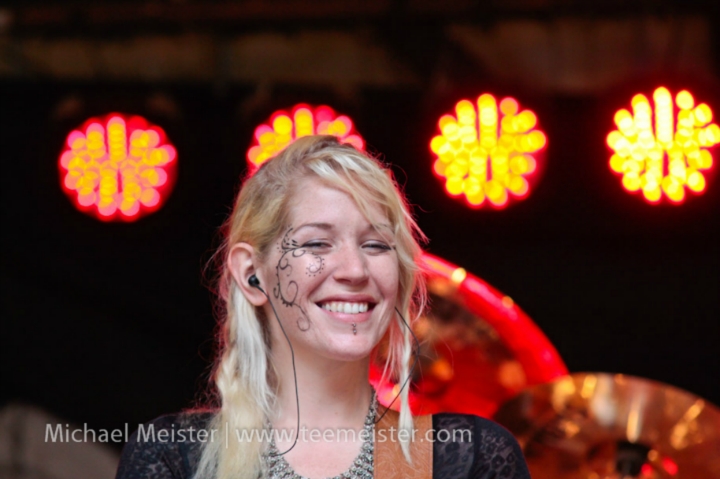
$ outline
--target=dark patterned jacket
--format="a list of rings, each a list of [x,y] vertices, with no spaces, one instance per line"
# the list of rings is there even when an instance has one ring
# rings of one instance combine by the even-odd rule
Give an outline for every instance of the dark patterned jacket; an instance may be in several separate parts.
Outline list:
[[[438,414],[433,416],[433,428],[435,432],[435,440],[433,444],[433,479],[531,479],[518,443],[509,432],[494,422],[477,416],[458,414]],[[163,416],[147,424],[144,431],[135,431],[123,450],[116,479],[192,479],[200,455],[203,438],[198,439],[198,430],[207,431],[207,425],[211,417],[211,413],[189,413]],[[154,440],[147,434],[151,429]]]

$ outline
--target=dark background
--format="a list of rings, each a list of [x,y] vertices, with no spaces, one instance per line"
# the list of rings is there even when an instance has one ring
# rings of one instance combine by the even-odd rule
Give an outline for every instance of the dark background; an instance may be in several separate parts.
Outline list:
[[[712,174],[705,195],[689,195],[685,204],[650,206],[637,195],[628,195],[608,167],[605,137],[613,127],[612,114],[639,91],[648,95],[662,83],[675,93],[685,87],[720,114],[717,35],[714,31],[711,74],[700,78],[666,68],[627,78],[624,82],[589,93],[542,91],[497,80],[481,67],[470,65],[461,53],[438,42],[441,21],[420,16],[404,21],[399,9],[365,21],[426,79],[413,86],[364,86],[355,90],[351,99],[331,89],[306,84],[274,83],[263,106],[243,115],[237,111],[254,93],[253,84],[168,81],[69,80],[48,75],[3,76],[0,80],[1,229],[2,254],[0,340],[0,402],[34,403],[69,421],[97,428],[121,427],[190,406],[204,388],[213,349],[213,299],[204,270],[245,169],[244,157],[255,127],[277,109],[303,102],[329,105],[352,118],[371,149],[391,164],[415,208],[420,225],[430,239],[427,250],[471,271],[511,297],[531,316],[553,343],[571,371],[619,372],[654,379],[686,389],[718,404],[720,361],[720,182]],[[502,211],[469,209],[461,202],[448,198],[431,172],[430,142],[441,114],[450,113],[456,101],[488,91],[500,96],[511,94],[536,113],[549,139],[547,167],[529,198]],[[178,151],[179,175],[172,196],[158,212],[133,223],[104,223],[77,211],[61,189],[57,162],[66,134],[90,117],[113,111],[139,114],[164,128]],[[72,36],[66,23],[20,27],[5,36]],[[304,26],[317,27],[322,18],[302,23],[271,18],[251,28],[279,31],[289,35]],[[439,62],[454,72],[451,85],[430,95],[432,70]],[[171,114],[152,106],[155,97],[170,98],[178,110]],[[173,31],[173,25],[138,22],[137,31]],[[336,28],[351,28],[356,22],[348,15],[336,22]],[[109,29],[99,33],[88,29],[91,38],[120,34]],[[577,15],[609,15],[585,7]],[[685,8],[702,13],[702,5],[691,2]],[[495,21],[513,13],[495,9]],[[61,110],[70,97],[75,107]],[[236,26],[223,23],[222,27],[231,33]]]

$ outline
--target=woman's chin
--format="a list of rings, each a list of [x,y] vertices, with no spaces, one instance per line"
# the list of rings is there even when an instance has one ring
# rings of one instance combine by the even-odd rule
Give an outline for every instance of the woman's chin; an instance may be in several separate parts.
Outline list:
[[[372,342],[353,337],[353,339],[337,341],[327,345],[322,352],[322,356],[333,360],[350,362],[364,360],[369,358],[374,346]]]

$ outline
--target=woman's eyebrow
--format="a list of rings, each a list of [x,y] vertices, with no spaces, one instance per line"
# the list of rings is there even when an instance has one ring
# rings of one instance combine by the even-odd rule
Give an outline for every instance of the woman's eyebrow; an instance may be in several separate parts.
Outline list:
[[[394,235],[394,233],[393,228],[389,225],[391,224],[383,223],[377,223],[373,225],[370,225],[368,229],[376,229],[374,230],[381,229],[385,229],[389,232]]]
[[[323,230],[328,231],[334,229],[334,225],[329,223],[321,222],[311,222],[302,224],[293,230],[297,232],[305,228],[314,228]],[[389,233],[394,234],[392,227],[386,223],[377,223],[373,224],[368,224],[366,230],[387,230]]]
[[[296,232],[304,228],[315,228],[323,230],[329,230],[333,229],[333,225],[329,224],[330,223],[318,222],[315,222],[311,223],[306,223],[301,225],[295,229]]]

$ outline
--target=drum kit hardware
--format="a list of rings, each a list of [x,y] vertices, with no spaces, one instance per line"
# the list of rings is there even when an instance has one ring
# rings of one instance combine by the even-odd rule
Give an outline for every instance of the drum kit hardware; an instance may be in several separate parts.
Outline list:
[[[593,373],[575,373],[546,384],[530,387],[502,405],[493,418],[512,432],[522,446],[533,479],[720,479],[720,409],[704,400],[678,388],[650,380],[617,374]]]
[[[521,446],[533,479],[720,479],[720,408],[688,392],[663,383],[627,375],[589,372],[569,374],[562,360],[542,332],[512,300],[473,275],[436,257],[427,257],[425,261],[433,272],[427,281],[431,307],[413,326],[421,345],[419,367],[415,369],[409,401],[415,414],[446,412],[468,413],[494,419],[514,434]],[[389,402],[399,391],[398,381],[382,384],[379,370],[373,373],[379,401]]]

